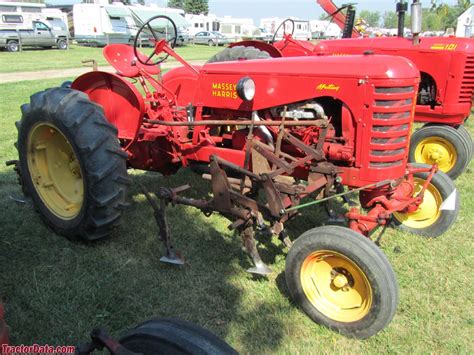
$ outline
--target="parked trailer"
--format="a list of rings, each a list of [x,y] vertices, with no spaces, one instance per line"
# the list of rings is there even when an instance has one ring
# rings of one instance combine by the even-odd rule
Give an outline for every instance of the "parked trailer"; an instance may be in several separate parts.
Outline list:
[[[95,46],[104,46],[111,43],[133,43],[134,36],[136,33],[136,25],[129,8],[123,5],[119,5],[115,4],[111,5],[82,3],[73,5],[73,13],[74,35],[77,42],[81,44],[87,44]]]

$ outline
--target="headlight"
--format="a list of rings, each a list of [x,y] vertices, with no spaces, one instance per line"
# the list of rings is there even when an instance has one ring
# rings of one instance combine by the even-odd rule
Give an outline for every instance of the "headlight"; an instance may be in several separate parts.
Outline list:
[[[254,100],[253,99],[255,95],[255,82],[249,77],[243,77],[238,81],[237,86],[237,92],[238,96],[243,100],[248,101]]]

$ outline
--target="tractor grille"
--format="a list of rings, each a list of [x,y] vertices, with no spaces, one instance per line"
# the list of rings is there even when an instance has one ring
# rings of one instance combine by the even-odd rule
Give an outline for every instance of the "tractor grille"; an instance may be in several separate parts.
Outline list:
[[[473,94],[474,86],[474,56],[468,56],[466,60],[466,64],[463,77],[459,98],[459,103],[471,103]]]
[[[369,147],[369,168],[391,168],[404,165],[407,158],[408,152],[409,136],[411,127],[415,90],[415,86],[405,86],[401,87],[375,87],[372,122],[370,146]]]

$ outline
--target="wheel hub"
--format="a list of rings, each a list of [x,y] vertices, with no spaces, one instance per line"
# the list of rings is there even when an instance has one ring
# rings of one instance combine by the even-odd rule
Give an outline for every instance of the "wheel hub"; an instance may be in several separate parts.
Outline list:
[[[446,139],[434,136],[423,139],[416,147],[415,152],[415,161],[431,165],[433,164],[437,164],[439,169],[444,172],[447,172],[455,166],[457,161],[457,153],[453,144]]]
[[[62,219],[69,220],[75,218],[79,213],[83,205],[84,193],[84,181],[82,175],[81,168],[75,152],[72,146],[67,139],[58,128],[48,123],[38,123],[32,129],[28,137],[27,153],[28,166],[36,191],[50,212]]]
[[[300,273],[302,287],[307,298],[316,309],[327,317],[339,322],[353,322],[361,319],[368,314],[372,305],[372,289],[367,277],[356,263],[340,253],[333,251],[319,251],[311,254],[305,259],[302,265]]]
[[[341,274],[337,274],[333,279],[332,281],[334,286],[339,289],[343,289],[344,288],[348,285],[348,281],[346,277],[345,276]]]

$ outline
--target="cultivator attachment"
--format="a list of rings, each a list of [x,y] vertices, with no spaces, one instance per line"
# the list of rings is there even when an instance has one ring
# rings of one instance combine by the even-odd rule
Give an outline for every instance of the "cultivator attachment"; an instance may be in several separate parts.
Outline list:
[[[213,196],[211,200],[186,198],[180,194],[189,189],[189,185],[176,188],[161,187],[155,194],[159,201],[159,204],[142,185],[142,190],[155,212],[155,219],[159,229],[159,235],[165,249],[165,255],[159,260],[175,264],[183,264],[183,260],[173,247],[165,209],[169,203],[192,206],[201,210],[207,215],[216,211],[230,220],[229,229],[239,231],[244,247],[252,259],[254,267],[248,269],[252,274],[269,275],[272,271],[262,260],[259,254],[255,237],[255,229],[259,229],[278,236],[287,247],[291,247],[291,242],[284,230],[284,223],[298,214],[297,210],[288,210],[293,206],[297,206],[303,197],[320,198],[329,195],[331,186],[335,183],[337,168],[326,161],[321,146],[310,147],[280,127],[276,147],[263,143],[251,133],[247,136],[246,150],[248,157],[244,168],[215,155],[210,158],[210,174],[203,174],[203,178],[211,181]],[[292,145],[300,152],[300,156],[288,162],[286,155],[279,150],[283,143]],[[298,168],[310,169],[308,183],[304,184],[289,176]],[[252,169],[248,168],[252,160]],[[325,126],[323,119],[320,125]],[[327,129],[323,128],[323,135]]]

